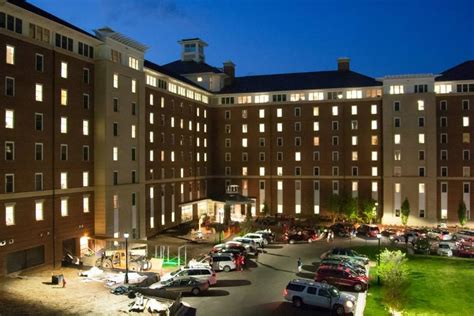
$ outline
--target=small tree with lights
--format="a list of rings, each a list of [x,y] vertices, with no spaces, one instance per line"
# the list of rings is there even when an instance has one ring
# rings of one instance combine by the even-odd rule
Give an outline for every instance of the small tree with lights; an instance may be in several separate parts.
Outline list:
[[[409,202],[407,198],[406,197],[401,206],[401,220],[403,225],[406,226],[407,226],[408,220],[410,213],[410,207]]]

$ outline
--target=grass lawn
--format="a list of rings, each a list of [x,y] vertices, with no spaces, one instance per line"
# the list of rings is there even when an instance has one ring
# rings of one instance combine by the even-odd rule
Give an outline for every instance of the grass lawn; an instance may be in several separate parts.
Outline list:
[[[408,291],[408,300],[403,315],[443,315],[470,316],[474,315],[474,301],[472,297],[472,293],[474,282],[474,260],[462,258],[449,258],[433,256],[415,255],[408,255],[408,265],[410,273],[410,285]],[[389,315],[382,304],[382,298],[380,288],[377,284],[375,269],[373,269],[370,277],[371,279],[367,299],[367,303],[364,315],[368,316],[377,315]],[[371,259],[375,261],[378,248],[371,246],[366,246],[362,247],[353,247],[356,251],[368,255]]]

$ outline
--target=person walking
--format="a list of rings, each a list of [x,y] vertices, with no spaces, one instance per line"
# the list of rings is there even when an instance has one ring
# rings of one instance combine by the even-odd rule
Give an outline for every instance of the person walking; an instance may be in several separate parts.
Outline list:
[[[301,258],[298,258],[297,264],[298,272],[301,273],[302,269],[302,263]]]
[[[62,279],[62,287],[65,288],[66,286],[66,281],[64,277]]]
[[[332,231],[328,230],[326,232],[326,238],[328,243],[329,243],[331,236],[331,232]]]

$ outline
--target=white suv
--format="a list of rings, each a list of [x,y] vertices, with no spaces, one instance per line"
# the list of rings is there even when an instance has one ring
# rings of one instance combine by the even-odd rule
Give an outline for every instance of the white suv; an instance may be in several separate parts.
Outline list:
[[[247,253],[252,255],[256,255],[258,251],[258,245],[256,241],[250,238],[236,237],[232,239],[234,240],[232,241],[237,241],[243,244],[248,250]]]
[[[260,247],[262,248],[269,243],[268,242],[265,238],[263,238],[262,234],[254,233],[248,233],[244,235],[243,238],[249,238],[255,240],[259,246]]]
[[[211,268],[201,267],[182,267],[175,271],[167,273],[160,277],[160,282],[187,276],[193,277],[199,279],[203,279],[208,280],[209,285],[215,285],[217,282],[216,278],[216,274]]]
[[[326,308],[332,310],[337,315],[343,315],[347,313],[355,313],[356,298],[351,295],[339,292],[335,287],[327,284],[315,282],[308,280],[295,279],[289,282],[284,292],[285,299],[292,302],[295,307],[300,307],[304,304]]]

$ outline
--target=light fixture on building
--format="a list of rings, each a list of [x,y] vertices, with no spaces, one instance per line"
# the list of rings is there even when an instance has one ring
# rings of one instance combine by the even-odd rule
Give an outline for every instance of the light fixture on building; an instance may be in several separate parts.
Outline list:
[[[0,240],[0,247],[2,247],[6,245],[7,243],[7,241],[6,240],[2,240],[1,242]]]

